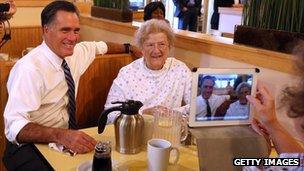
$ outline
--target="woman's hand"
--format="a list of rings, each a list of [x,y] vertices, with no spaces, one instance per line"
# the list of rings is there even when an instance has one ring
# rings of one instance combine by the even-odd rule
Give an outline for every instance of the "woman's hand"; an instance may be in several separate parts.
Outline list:
[[[253,106],[255,110],[254,118],[256,118],[261,124],[267,128],[268,125],[271,124],[276,123],[277,121],[275,110],[275,102],[273,97],[272,96],[263,84],[258,84],[258,88],[257,97],[247,96],[246,97],[248,100]]]
[[[255,111],[254,118],[258,121],[257,123],[254,119],[252,124],[252,128],[264,136],[268,142],[270,137],[278,154],[285,153],[296,153],[303,152],[304,150],[298,143],[296,139],[279,123],[276,117],[275,108],[275,103],[274,99],[267,90],[264,85],[258,83],[258,90],[257,97],[255,98],[251,96],[247,96],[248,101],[254,106]]]

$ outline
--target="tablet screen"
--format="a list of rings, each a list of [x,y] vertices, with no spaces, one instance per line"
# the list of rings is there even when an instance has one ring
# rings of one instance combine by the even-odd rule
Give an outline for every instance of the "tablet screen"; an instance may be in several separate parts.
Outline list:
[[[250,115],[251,112],[249,103],[246,98],[247,95],[252,95],[255,91],[255,78],[254,69],[251,74],[251,70],[241,69],[210,69],[208,70],[200,69],[196,75],[195,73],[193,79],[192,96],[190,116],[190,122],[192,118],[192,123],[196,123],[195,125],[210,125],[209,123],[217,125],[236,124],[245,123],[249,123]],[[207,123],[207,121],[212,121]]]

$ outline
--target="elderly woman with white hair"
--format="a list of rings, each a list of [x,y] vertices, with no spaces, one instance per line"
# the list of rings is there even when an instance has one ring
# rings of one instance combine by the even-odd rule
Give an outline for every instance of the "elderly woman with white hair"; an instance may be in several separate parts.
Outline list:
[[[246,82],[242,82],[237,86],[236,91],[238,98],[238,100],[230,105],[227,111],[225,116],[225,120],[234,119],[245,119],[249,117],[249,106],[248,101],[246,98],[246,96],[251,94],[251,85]]]
[[[136,60],[121,69],[117,77],[113,82],[112,86],[109,92],[107,100],[105,105],[105,109],[115,106],[110,102],[120,101],[124,101],[128,99],[141,101],[144,104],[141,110],[155,107],[156,106],[160,106],[179,111],[183,113],[189,113],[189,107],[191,95],[191,72],[187,66],[182,62],[172,57],[168,57],[174,41],[174,33],[170,26],[165,21],[161,20],[152,19],[142,24],[135,34],[135,40],[138,46],[142,51],[143,57]],[[108,122],[113,122],[118,113],[113,112],[108,115]],[[183,107],[182,104],[186,104]]]

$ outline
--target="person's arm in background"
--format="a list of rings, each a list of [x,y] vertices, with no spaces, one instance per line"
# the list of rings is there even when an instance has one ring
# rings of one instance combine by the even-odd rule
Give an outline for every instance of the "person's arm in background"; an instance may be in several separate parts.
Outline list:
[[[184,5],[181,1],[183,0],[173,0],[173,2],[176,7],[176,8],[181,9],[179,10],[183,12],[187,11],[187,8],[185,3]]]
[[[216,110],[214,117],[224,117],[231,103],[233,103],[233,101],[229,100],[227,100],[223,102]]]
[[[304,149],[300,146],[293,136],[279,123],[276,116],[275,107],[275,103],[274,99],[270,93],[268,91],[264,85],[260,84],[258,86],[258,94],[257,94],[259,98],[255,98],[251,96],[247,96],[248,101],[254,106],[255,112],[254,118],[265,128],[269,135],[274,145],[276,150],[279,154],[284,153],[303,153]]]
[[[238,98],[231,90],[229,93],[229,96],[227,96],[227,99],[217,108],[214,116],[217,117],[223,117],[225,116],[228,109],[229,109],[230,105],[231,104],[238,100]],[[224,96],[226,96],[225,94]]]
[[[107,55],[108,54],[114,54],[123,53],[127,53],[131,54],[132,57],[135,57],[135,59],[142,57],[142,53],[140,49],[135,46],[129,44],[127,45],[121,44],[110,42],[106,42],[106,43],[108,47]]]

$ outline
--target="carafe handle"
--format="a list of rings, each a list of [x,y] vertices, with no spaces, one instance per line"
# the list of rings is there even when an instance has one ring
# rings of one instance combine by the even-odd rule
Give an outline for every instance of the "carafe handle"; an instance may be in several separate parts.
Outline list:
[[[113,107],[103,111],[100,116],[98,120],[98,133],[101,134],[104,130],[107,122],[107,118],[108,114],[114,111],[121,111],[121,107],[119,106],[115,107]]]

